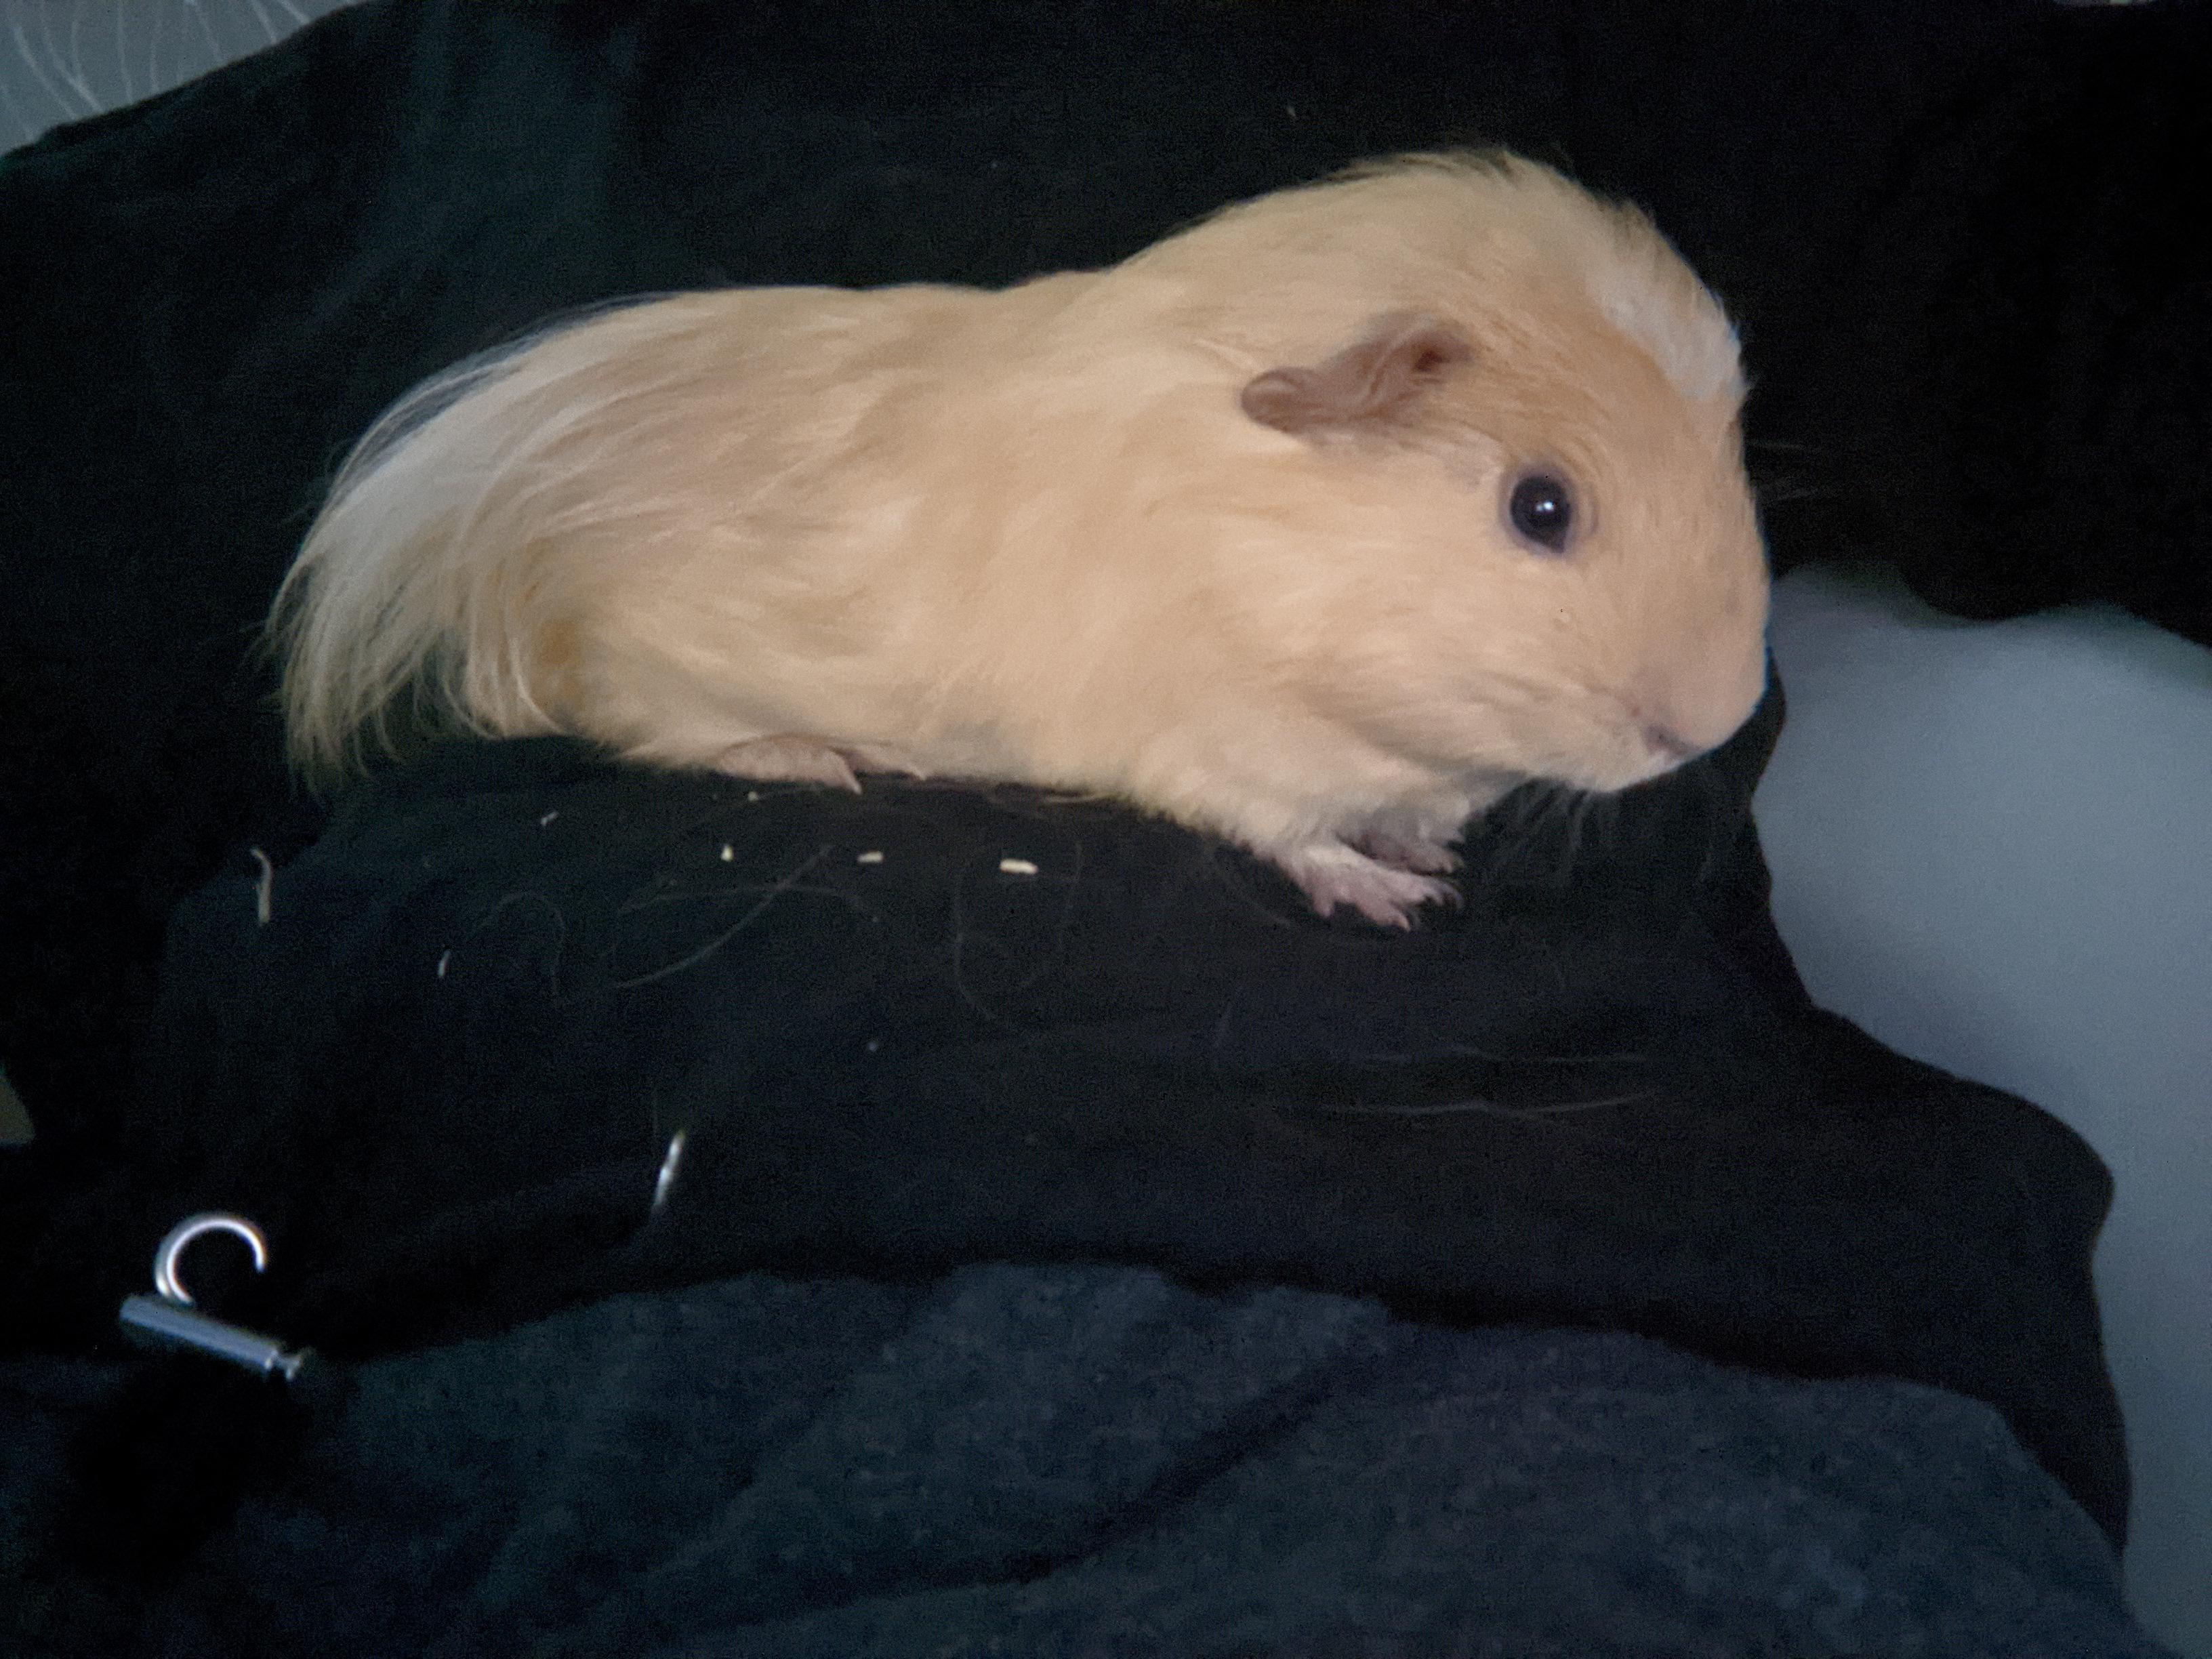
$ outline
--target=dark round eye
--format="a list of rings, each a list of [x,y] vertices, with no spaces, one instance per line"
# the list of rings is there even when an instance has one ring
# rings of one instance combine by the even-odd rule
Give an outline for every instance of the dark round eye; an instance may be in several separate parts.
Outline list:
[[[1573,528],[1574,512],[1571,495],[1565,481],[1549,473],[1532,472],[1521,477],[1513,485],[1506,503],[1509,520],[1515,533],[1540,550],[1553,553],[1564,551]]]

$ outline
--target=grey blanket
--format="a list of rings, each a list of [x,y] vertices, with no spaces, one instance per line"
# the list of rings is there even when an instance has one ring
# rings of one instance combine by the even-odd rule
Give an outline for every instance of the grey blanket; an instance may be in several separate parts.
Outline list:
[[[680,1291],[620,1297],[496,1335],[359,1365],[326,1425],[146,1607],[97,1605],[80,1578],[33,1640],[71,1633],[106,1654],[916,1656],[993,1655],[1726,1656],[2150,1659],[2160,1652],[2123,1613],[2110,1546],[1986,1406],[1927,1386],[1887,1381],[1793,1381],[1717,1365],[1644,1338],[1536,1328],[1451,1332],[1392,1318],[1373,1302],[1285,1289],[1201,1294],[1141,1269],[975,1266],[921,1285],[747,1275]],[[61,1427],[110,1384],[89,1367],[19,1360],[0,1371],[0,1433],[58,1474]],[[45,1521],[33,1505],[12,1513],[13,1547]]]

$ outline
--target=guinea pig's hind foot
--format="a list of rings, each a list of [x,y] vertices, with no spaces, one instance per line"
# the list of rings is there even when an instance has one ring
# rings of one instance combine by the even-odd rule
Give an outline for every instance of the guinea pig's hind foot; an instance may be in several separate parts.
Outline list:
[[[1318,914],[1328,917],[1340,903],[1348,905],[1376,923],[1410,931],[1414,910],[1431,902],[1457,903],[1459,890],[1449,882],[1411,870],[1395,868],[1340,842],[1326,842],[1267,855],[1308,896]]]
[[[917,777],[927,775],[895,750],[873,744],[836,744],[797,734],[781,734],[738,742],[723,751],[710,763],[714,769],[731,776],[759,781],[800,781],[822,783],[860,793],[861,787],[856,771],[901,771]]]

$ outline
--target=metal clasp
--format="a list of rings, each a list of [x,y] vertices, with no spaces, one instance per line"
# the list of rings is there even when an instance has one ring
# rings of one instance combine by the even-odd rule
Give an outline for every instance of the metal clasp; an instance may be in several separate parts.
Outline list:
[[[118,1318],[126,1335],[144,1345],[165,1348],[183,1347],[209,1354],[260,1374],[282,1376],[288,1382],[296,1378],[313,1351],[289,1349],[275,1338],[220,1321],[197,1310],[178,1271],[183,1252],[197,1239],[209,1233],[228,1232],[245,1241],[252,1252],[255,1272],[265,1271],[269,1259],[267,1239],[257,1224],[246,1218],[225,1212],[203,1212],[187,1218],[175,1225],[158,1245],[153,1261],[154,1295],[135,1294],[124,1299]]]

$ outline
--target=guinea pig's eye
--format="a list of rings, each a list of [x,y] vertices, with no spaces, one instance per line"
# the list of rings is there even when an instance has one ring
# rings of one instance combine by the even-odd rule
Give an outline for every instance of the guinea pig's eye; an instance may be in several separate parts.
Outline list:
[[[1507,517],[1515,533],[1538,550],[1551,553],[1564,552],[1573,528],[1574,507],[1567,483],[1555,475],[1539,471],[1524,474],[1513,484],[1507,500]]]

